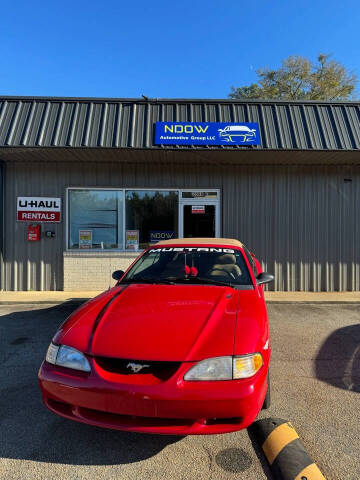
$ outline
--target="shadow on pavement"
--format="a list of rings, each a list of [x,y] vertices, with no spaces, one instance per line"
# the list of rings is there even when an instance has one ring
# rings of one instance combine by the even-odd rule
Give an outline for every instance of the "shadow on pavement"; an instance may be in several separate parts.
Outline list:
[[[56,416],[43,406],[37,378],[37,373],[51,339],[59,325],[79,306],[79,302],[70,301],[59,305],[41,308],[35,305],[7,306],[11,312],[0,317],[0,457],[77,465],[106,465],[132,463],[154,456],[169,444],[179,441],[182,437],[168,436],[142,435],[98,428],[78,423]]]
[[[336,330],[328,337],[320,348],[315,360],[315,374],[318,379],[340,388],[360,393],[360,324],[356,324],[341,328]]]
[[[267,479],[268,480],[273,480],[273,476],[272,476],[270,468],[264,454],[262,449],[257,440],[250,426],[247,430],[248,435],[251,442],[254,450],[259,461],[262,467],[264,473]]]

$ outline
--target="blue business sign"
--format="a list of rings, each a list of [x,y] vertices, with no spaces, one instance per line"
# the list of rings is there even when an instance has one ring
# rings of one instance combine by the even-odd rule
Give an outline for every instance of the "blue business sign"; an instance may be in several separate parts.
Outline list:
[[[155,129],[155,144],[172,145],[227,145],[260,145],[260,137],[259,128],[257,123],[203,122],[156,122]]]

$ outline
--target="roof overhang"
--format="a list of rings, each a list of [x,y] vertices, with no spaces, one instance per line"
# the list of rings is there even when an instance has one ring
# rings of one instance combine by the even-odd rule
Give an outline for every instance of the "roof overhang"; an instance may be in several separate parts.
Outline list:
[[[341,151],[337,150],[247,150],[217,150],[203,149],[185,150],[166,149],[102,148],[30,147],[2,147],[0,151],[0,161],[7,162],[23,162],[27,163],[40,162],[71,162],[124,163],[170,163],[233,164],[260,165],[281,164],[291,165],[338,164],[360,164],[360,150]]]

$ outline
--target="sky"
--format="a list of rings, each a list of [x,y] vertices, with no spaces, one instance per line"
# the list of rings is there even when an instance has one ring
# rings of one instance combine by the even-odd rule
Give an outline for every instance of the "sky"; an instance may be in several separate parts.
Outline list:
[[[278,68],[285,57],[297,54],[316,60],[318,53],[328,53],[360,77],[360,1],[354,0],[341,2],[333,0],[271,0],[246,1],[238,0],[199,1],[195,0],[134,0],[130,1],[116,0],[66,0],[58,1],[0,0],[0,95],[61,96],[137,98],[144,94],[151,98],[227,98],[232,86],[247,85],[257,81],[256,69],[264,67]]]

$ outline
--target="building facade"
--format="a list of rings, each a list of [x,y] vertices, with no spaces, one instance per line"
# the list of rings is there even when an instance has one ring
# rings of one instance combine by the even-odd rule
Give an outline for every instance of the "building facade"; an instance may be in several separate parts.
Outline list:
[[[2,187],[1,290],[101,290],[113,285],[112,271],[127,267],[144,248],[162,238],[186,236],[209,236],[238,238],[254,251],[266,270],[275,275],[275,283],[269,288],[286,291],[351,291],[360,289],[360,102],[336,103],[203,100],[108,99],[0,97],[0,152]],[[260,140],[258,145],[234,145],[230,142],[219,145],[157,144],[155,133],[156,122],[186,122],[190,124],[252,122],[258,124]]]

